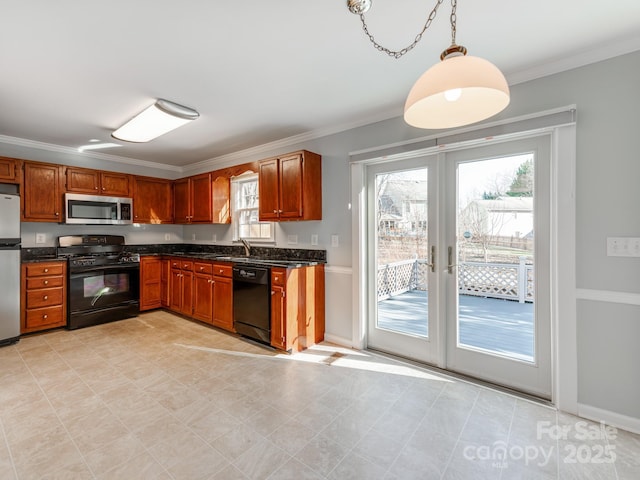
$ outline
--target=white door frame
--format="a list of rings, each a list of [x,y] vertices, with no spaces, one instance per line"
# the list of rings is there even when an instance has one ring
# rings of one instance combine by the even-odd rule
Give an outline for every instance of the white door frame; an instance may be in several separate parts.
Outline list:
[[[427,155],[442,151],[520,138],[550,134],[552,146],[551,167],[551,277],[552,381],[552,402],[561,410],[574,414],[578,413],[576,303],[575,218],[576,213],[575,200],[576,133],[575,123],[518,133],[481,139],[462,143],[428,148],[384,157],[384,161]],[[353,312],[353,346],[360,349],[366,347],[367,303],[367,283],[368,279],[366,247],[366,191],[365,164],[383,161],[372,149],[370,159],[351,163],[352,232]]]

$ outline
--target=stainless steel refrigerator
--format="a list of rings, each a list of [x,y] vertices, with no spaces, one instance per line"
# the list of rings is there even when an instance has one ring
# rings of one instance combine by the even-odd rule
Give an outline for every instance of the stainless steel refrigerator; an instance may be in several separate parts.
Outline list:
[[[20,331],[20,274],[21,252],[20,217],[20,196],[15,194],[0,193],[0,346],[11,344],[19,341]],[[0,188],[0,191],[5,190],[11,190],[11,188]]]

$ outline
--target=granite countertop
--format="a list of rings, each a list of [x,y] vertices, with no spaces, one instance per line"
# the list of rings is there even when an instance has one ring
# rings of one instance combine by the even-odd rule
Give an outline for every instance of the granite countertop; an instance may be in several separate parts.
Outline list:
[[[125,245],[125,251],[138,253],[142,256],[168,256],[188,258],[195,260],[222,261],[244,265],[289,268],[298,268],[326,263],[326,250],[287,249],[260,247],[252,247],[252,255],[248,257],[243,255],[244,251],[242,247],[236,246],[228,246],[212,247],[205,245],[176,244],[172,245]],[[23,248],[21,254],[22,263],[31,263],[53,261],[66,261],[66,258],[57,256],[57,251],[55,247],[34,247],[32,248]]]

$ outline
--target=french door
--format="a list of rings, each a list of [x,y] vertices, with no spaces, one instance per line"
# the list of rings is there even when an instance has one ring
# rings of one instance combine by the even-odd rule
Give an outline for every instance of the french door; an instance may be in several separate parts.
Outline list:
[[[367,346],[382,350],[547,398],[551,397],[550,260],[549,246],[550,202],[550,143],[548,135],[373,165],[367,167],[368,309]]]

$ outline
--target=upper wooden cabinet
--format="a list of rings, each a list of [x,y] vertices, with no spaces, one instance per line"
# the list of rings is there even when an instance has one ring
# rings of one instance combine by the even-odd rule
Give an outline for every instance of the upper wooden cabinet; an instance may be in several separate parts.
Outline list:
[[[264,221],[322,220],[321,156],[307,151],[301,151],[283,156],[264,160],[259,163],[259,220]]]
[[[156,224],[173,223],[173,204],[172,181],[158,178],[135,176],[133,183],[133,197],[134,201],[133,210],[135,223]]]
[[[60,166],[51,164],[28,162],[24,162],[24,182],[23,189],[24,195],[23,206],[23,221],[61,222],[63,217],[61,187],[60,184]]]
[[[211,173],[206,173],[174,181],[174,222],[180,224],[203,223],[213,223],[212,188]]]
[[[66,192],[83,193],[100,195],[123,196],[128,197],[130,194],[130,175],[119,173],[80,168],[72,167],[66,167]]]
[[[21,161],[17,159],[4,157],[0,157],[0,181],[7,182],[15,183],[19,183],[20,175],[19,176]]]
[[[212,205],[213,209],[212,213],[213,217],[213,223],[220,224],[226,224],[231,223],[230,202],[230,177],[223,175],[215,175],[214,171],[212,183]]]

